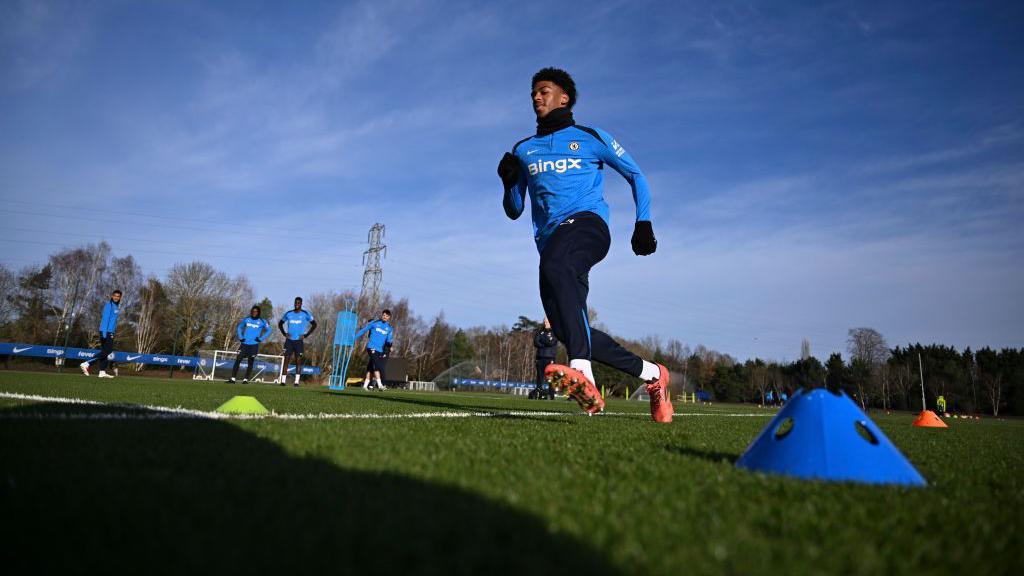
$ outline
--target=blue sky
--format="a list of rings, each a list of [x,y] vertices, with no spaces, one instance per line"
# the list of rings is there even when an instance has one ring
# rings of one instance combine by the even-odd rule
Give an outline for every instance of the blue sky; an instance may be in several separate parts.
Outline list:
[[[203,259],[232,274],[248,274],[259,292],[282,304],[296,294],[359,287],[367,230],[375,221],[387,225],[383,286],[428,317],[441,310],[459,325],[512,323],[519,314],[540,315],[529,218],[506,220],[495,166],[502,153],[534,130],[528,80],[538,68],[554,64],[572,72],[580,91],[576,120],[608,130],[631,152],[651,181],[658,254],[642,259],[629,251],[633,212],[629,188],[613,174],[606,180],[614,240],[609,257],[592,272],[591,305],[608,329],[630,337],[658,335],[736,355],[792,361],[806,337],[819,358],[844,347],[848,328],[873,326],[894,345],[917,342],[1024,347],[1024,40],[1024,7],[1015,2],[581,2],[566,4],[515,2],[3,2],[0,6],[0,261],[14,268],[41,261],[60,246],[107,239],[118,255],[133,253],[146,271],[161,276],[176,262]]]

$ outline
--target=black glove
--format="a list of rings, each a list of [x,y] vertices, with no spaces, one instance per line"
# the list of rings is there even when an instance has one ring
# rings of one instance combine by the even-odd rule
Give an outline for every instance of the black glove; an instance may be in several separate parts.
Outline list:
[[[392,344],[390,343],[385,343],[383,347],[382,356],[387,358],[392,348]]]
[[[506,152],[500,161],[497,170],[498,175],[500,176],[506,189],[508,189],[518,182],[520,167],[518,159],[510,153]]]
[[[631,241],[632,249],[636,255],[644,256],[652,254],[656,251],[657,245],[657,241],[654,235],[651,222],[649,221],[637,221],[634,230]]]

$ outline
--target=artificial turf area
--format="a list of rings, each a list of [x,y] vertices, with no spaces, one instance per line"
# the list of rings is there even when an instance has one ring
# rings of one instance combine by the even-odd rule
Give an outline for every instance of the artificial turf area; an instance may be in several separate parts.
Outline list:
[[[734,462],[773,412],[750,406],[677,404],[675,422],[664,426],[649,421],[646,404],[611,399],[606,415],[587,418],[569,401],[532,401],[493,394],[347,391],[122,377],[107,381],[78,375],[5,372],[0,373],[0,464],[4,567],[33,571],[174,573],[208,571],[373,573],[668,574],[1019,574],[1024,564],[1024,422],[1013,420],[951,421],[948,430],[913,428],[910,414],[870,414],[930,483],[923,489],[804,481],[735,469]],[[279,415],[308,415],[307,419],[216,419],[172,415],[143,405],[211,411],[237,393],[254,396]],[[15,398],[14,394],[91,400],[111,404],[75,404],[54,400]]]

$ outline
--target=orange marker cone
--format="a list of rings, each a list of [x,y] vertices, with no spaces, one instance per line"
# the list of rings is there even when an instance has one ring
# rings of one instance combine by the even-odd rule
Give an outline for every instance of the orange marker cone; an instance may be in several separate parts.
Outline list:
[[[947,428],[949,426],[941,420],[935,413],[929,410],[923,410],[913,423],[914,426],[923,427]]]

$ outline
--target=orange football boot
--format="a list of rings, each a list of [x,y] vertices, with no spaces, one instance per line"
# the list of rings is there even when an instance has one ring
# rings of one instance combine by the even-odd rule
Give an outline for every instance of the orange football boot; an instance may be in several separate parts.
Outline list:
[[[655,422],[664,423],[671,423],[673,417],[674,409],[671,403],[669,387],[670,379],[669,371],[664,366],[659,364],[660,374],[659,378],[655,381],[646,385],[646,391],[650,399],[650,408],[652,417]]]
[[[605,407],[605,403],[595,385],[579,370],[566,366],[552,363],[545,368],[545,378],[554,389],[560,391],[566,391],[567,395],[574,399],[589,416],[602,412]]]

